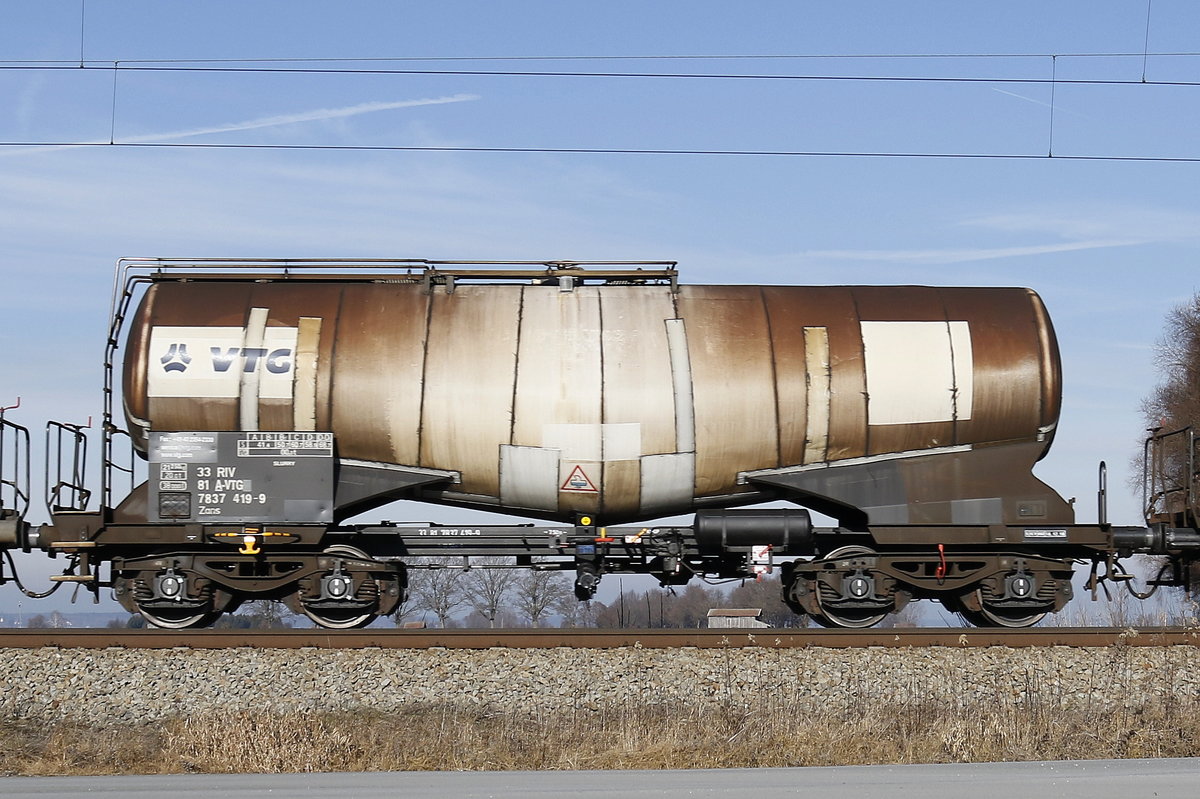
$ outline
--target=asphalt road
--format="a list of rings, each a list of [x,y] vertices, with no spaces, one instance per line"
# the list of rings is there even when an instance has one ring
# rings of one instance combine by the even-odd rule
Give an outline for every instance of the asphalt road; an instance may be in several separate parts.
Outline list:
[[[224,799],[258,799],[262,797],[326,797],[344,799],[399,797],[406,799],[530,799],[569,796],[573,799],[624,799],[628,797],[730,797],[760,799],[777,796],[840,797],[886,796],[890,799],[1011,799],[1015,797],[1113,799],[1195,796],[1200,790],[1200,758],[1184,759],[810,768],[653,771],[476,772],[404,772],[255,775],[188,775],[89,777],[0,777],[0,796],[9,799],[88,796],[97,797],[170,797],[174,799],[217,795]]]

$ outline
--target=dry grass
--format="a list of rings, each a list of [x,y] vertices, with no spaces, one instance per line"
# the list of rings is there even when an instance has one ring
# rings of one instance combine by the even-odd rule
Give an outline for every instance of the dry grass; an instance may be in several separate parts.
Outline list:
[[[210,772],[283,772],[384,770],[643,769],[915,763],[1200,756],[1200,702],[1165,699],[1136,709],[1102,711],[1070,710],[1038,701],[1021,704],[980,703],[956,708],[914,705],[812,711],[772,698],[761,709],[705,709],[636,706],[599,711],[563,710],[548,714],[427,707],[396,714],[273,714],[265,712],[201,715],[141,726],[96,728],[67,722],[49,726],[15,722],[0,724],[0,773],[21,775]]]

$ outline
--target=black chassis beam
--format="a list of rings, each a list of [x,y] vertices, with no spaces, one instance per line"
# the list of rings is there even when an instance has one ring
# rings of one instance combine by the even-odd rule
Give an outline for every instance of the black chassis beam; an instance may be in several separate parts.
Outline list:
[[[226,562],[236,560],[238,545],[247,534],[263,546],[263,558],[291,560],[333,543],[349,543],[382,560],[503,556],[516,558],[516,565],[552,569],[573,569],[582,562],[597,564],[599,573],[651,573],[659,576],[705,574],[727,577],[751,576],[755,571],[750,546],[729,546],[702,552],[692,526],[640,526],[606,527],[592,524],[418,525],[391,523],[330,527],[322,525],[105,524],[103,514],[85,513],[54,520],[66,523],[43,529],[42,546],[53,551],[86,553],[97,567],[104,559],[129,563],[129,556],[148,558],[171,549]],[[1142,550],[1141,529],[1075,525],[1062,527],[975,525],[910,525],[852,531],[839,528],[814,528],[817,548],[827,552],[838,544],[859,543],[872,548],[889,564],[898,558],[915,565],[889,575],[906,584],[923,584],[938,594],[951,587],[942,582],[936,585],[915,566],[920,563],[976,561],[1018,551],[1023,557],[1057,559],[1068,569],[1070,559],[1091,559],[1113,552],[1114,531],[1119,544],[1135,541]],[[801,572],[813,569],[800,560],[795,565]]]
[[[536,564],[545,568],[573,569],[577,560],[602,561],[606,572],[652,572],[657,559],[674,558],[698,565],[701,560],[692,527],[606,527],[568,524],[555,526],[519,525],[402,525],[385,522],[378,525],[331,528],[326,541],[345,540],[377,556],[401,559],[421,557],[436,558],[461,558],[495,556],[514,557],[518,565],[534,565],[533,558],[549,559]]]

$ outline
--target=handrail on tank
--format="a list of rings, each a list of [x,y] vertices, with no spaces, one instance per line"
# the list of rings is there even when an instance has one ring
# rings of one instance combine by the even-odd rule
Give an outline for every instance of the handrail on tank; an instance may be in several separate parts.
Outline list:
[[[482,280],[536,280],[566,274],[590,280],[634,279],[675,284],[678,274],[677,261],[627,260],[591,260],[585,261],[383,259],[321,258],[313,259],[216,258],[123,258],[118,261],[113,299],[135,271],[150,279],[179,279],[180,273],[187,272],[186,278],[203,279],[223,279],[243,273],[245,278],[369,280],[404,278],[418,280],[430,275]]]

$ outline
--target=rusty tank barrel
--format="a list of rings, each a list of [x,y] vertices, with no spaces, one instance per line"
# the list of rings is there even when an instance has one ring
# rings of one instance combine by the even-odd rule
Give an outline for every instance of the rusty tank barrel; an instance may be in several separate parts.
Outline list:
[[[1060,370],[1053,330],[1039,296],[1023,288],[848,287],[693,285],[621,279],[591,285],[568,278],[484,283],[343,279],[334,274],[320,280],[253,279],[154,280],[130,322],[122,390],[130,432],[143,449],[150,431],[332,431],[345,472],[414,475],[403,492],[376,491],[365,478],[355,494],[356,510],[398,495],[558,520],[593,514],[614,523],[785,497],[860,523],[1063,523],[1071,519],[1067,503],[1029,474],[1051,441],[1060,410]],[[869,497],[856,488],[865,479],[873,484]]]

